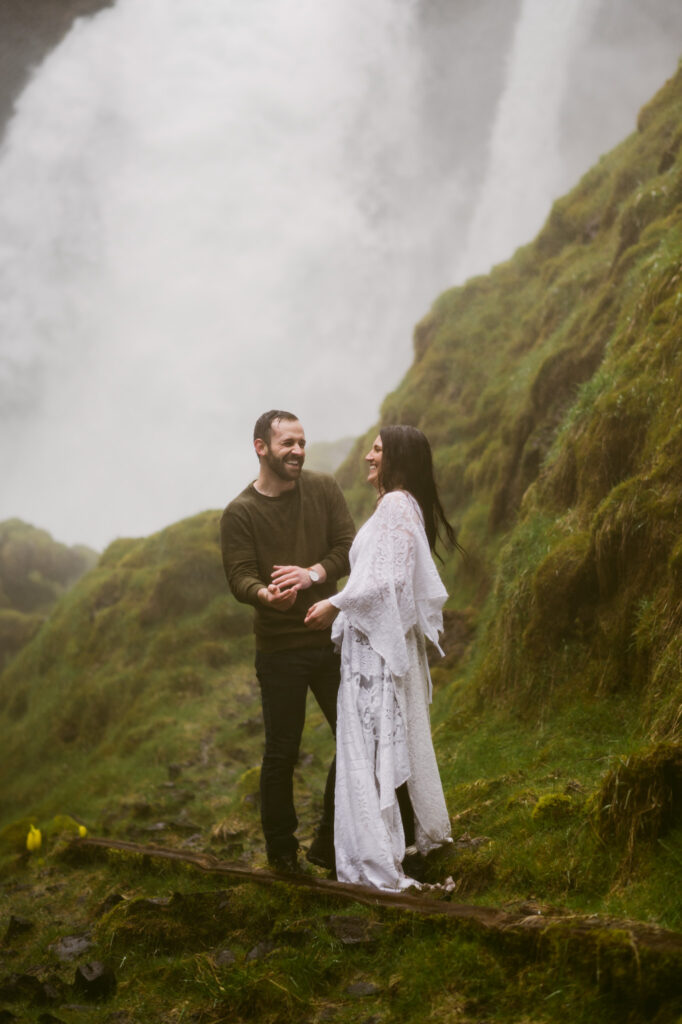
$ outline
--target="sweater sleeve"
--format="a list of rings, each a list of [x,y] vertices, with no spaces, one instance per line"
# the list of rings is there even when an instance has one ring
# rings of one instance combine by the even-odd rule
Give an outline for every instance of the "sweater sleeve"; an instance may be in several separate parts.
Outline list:
[[[371,646],[386,662],[394,676],[402,677],[408,669],[408,653],[405,635],[412,627],[416,627],[437,644],[442,624],[442,606],[447,596],[430,553],[417,503],[403,492],[395,491],[384,496],[374,514],[363,529],[349,580],[343,590],[328,600],[342,612],[347,622],[367,637]],[[337,636],[342,627],[339,616],[334,625],[333,636]]]
[[[348,555],[355,533],[355,528],[340,487],[334,479],[330,477],[330,485],[328,498],[329,518],[328,537],[329,549],[320,562],[326,572],[328,581],[333,582],[347,575],[349,571],[349,562]]]
[[[259,590],[267,585],[260,577],[254,539],[248,517],[237,510],[227,507],[221,518],[220,531],[223,567],[231,592],[238,601],[258,607],[260,603],[257,595]]]

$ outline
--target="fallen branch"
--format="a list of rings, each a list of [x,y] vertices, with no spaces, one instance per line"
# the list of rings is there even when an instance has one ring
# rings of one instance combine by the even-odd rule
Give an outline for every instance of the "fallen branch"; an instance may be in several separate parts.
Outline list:
[[[386,906],[424,916],[441,916],[475,925],[485,930],[508,934],[545,936],[553,939],[588,939],[606,931],[615,937],[622,936],[625,943],[637,957],[641,951],[662,955],[678,963],[682,971],[682,934],[644,923],[556,912],[516,913],[481,906],[458,904],[420,894],[382,892],[373,888],[346,884],[309,875],[286,875],[266,870],[254,870],[231,865],[209,854],[185,852],[159,846],[145,846],[125,841],[87,837],[72,840],[67,848],[75,854],[89,850],[116,850],[155,859],[162,859],[191,865],[206,873],[222,875],[237,881],[267,886],[283,883],[344,900],[374,907]]]

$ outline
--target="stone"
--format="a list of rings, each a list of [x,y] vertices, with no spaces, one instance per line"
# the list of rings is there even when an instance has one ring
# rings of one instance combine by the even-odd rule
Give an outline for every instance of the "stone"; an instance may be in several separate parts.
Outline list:
[[[28,919],[11,914],[9,923],[3,939],[5,943],[13,940],[26,934],[34,928],[34,922]]]
[[[81,965],[76,969],[74,981],[74,991],[91,1000],[105,999],[114,994],[117,986],[116,978],[112,969],[101,962],[93,961]]]
[[[346,988],[346,993],[351,996],[359,998],[378,995],[381,991],[379,987],[370,982],[364,981],[359,981],[353,983]]]
[[[112,893],[103,900],[97,907],[95,911],[95,917],[102,917],[120,903],[124,901],[123,895],[118,893]]]
[[[246,962],[249,962],[262,959],[270,953],[276,948],[276,943],[269,939],[260,941],[247,955]]]
[[[89,949],[93,944],[90,938],[84,934],[80,936],[66,936],[58,940],[48,948],[61,960],[66,962],[75,959]]]
[[[364,918],[339,915],[333,915],[326,919],[327,927],[334,937],[340,940],[344,945],[369,944],[377,940],[380,934],[384,930],[384,926],[377,922],[371,922]]]
[[[42,986],[40,980],[33,974],[11,974],[0,981],[0,1000],[15,1001],[33,1001],[40,1002],[42,995]]]
[[[236,955],[228,948],[216,952],[213,957],[213,960],[216,966],[228,966],[236,962]]]

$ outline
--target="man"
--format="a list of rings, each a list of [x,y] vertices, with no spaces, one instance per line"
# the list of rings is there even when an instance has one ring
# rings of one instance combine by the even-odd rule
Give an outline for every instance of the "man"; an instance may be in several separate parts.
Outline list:
[[[338,484],[332,477],[303,471],[306,437],[298,417],[283,410],[272,410],[259,417],[254,428],[254,448],[259,460],[259,477],[225,508],[221,521],[221,540],[225,573],[234,597],[255,607],[256,671],[260,686],[265,730],[265,749],[260,778],[261,816],[269,865],[280,871],[299,871],[295,831],[298,823],[293,800],[293,774],[304,724],[307,691],[310,687],[333,732],[336,727],[336,704],[339,681],[339,659],[332,646],[330,630],[310,630],[303,624],[309,606],[336,591],[336,581],[349,572],[348,553],[354,534],[354,526]],[[333,839],[335,758],[327,776],[322,819],[307,856],[315,864],[334,869]]]

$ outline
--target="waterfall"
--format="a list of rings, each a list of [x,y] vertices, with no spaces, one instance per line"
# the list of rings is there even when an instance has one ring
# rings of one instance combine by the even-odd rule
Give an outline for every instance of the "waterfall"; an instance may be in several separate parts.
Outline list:
[[[250,434],[257,415],[278,406],[299,412],[311,441],[360,433],[375,420],[381,400],[410,364],[412,327],[434,295],[434,280],[427,271],[434,240],[447,238],[447,208],[458,199],[453,173],[428,189],[428,156],[420,142],[418,100],[421,69],[413,0],[303,0],[292,7],[275,0],[120,0],[114,7],[76,25],[23,92],[0,158],[0,410],[0,518],[15,515],[49,526],[61,539],[102,544],[120,533],[144,533],[205,507],[220,507],[256,474]]]
[[[474,273],[486,272],[496,263],[511,256],[515,248],[534,237],[546,218],[553,200],[573,183],[573,168],[568,169],[563,160],[560,130],[562,107],[567,98],[571,62],[586,40],[599,0],[524,0],[508,59],[506,80],[492,127],[487,168],[468,229],[466,242],[456,267],[455,280],[462,280]]]
[[[412,328],[442,288],[507,256],[538,229],[555,198],[634,125],[636,111],[677,63],[682,14],[678,0],[624,6],[620,0],[488,0],[299,0],[118,0],[93,18],[80,20],[38,69],[20,97],[0,154],[0,519],[17,516],[49,529],[61,540],[102,546],[119,534],[144,534],[202,509],[222,507],[256,472],[250,434],[255,417],[272,406],[289,408],[301,415],[310,441],[360,434],[376,420],[380,403],[410,365]]]

